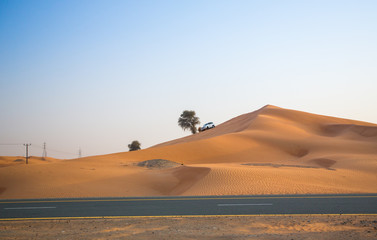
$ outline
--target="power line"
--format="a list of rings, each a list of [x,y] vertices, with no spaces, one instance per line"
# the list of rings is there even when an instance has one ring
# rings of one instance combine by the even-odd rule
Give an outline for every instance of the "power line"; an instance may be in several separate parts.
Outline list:
[[[62,151],[54,149],[48,148],[46,146],[46,152],[47,150],[50,151],[60,153],[74,155],[76,155],[76,153]],[[44,146],[39,145],[35,144],[32,145],[35,146],[39,148],[44,149]]]
[[[24,145],[21,143],[0,143],[0,145]]]
[[[33,143],[33,147],[35,147],[39,148],[43,150],[42,155],[42,159],[46,158],[47,156],[47,151],[63,154],[69,154],[67,155],[77,156],[77,152],[75,153],[64,151],[48,148],[46,142],[45,143],[44,141],[43,146]],[[0,143],[0,146],[25,146],[26,148],[26,145],[22,143]],[[79,157],[81,157],[81,148],[79,148]],[[32,145],[30,144],[32,143],[28,143],[28,146]]]

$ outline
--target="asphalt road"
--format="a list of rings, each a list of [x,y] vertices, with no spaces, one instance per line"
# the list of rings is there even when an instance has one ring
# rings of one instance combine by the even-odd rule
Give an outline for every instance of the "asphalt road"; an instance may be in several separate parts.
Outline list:
[[[17,200],[0,200],[0,220],[33,219],[83,218],[104,217],[124,217],[147,216],[192,216],[215,215],[261,215],[302,214],[377,214],[377,194],[363,194],[361,195],[277,195],[255,196],[220,196],[180,197],[160,197],[138,198],[97,198],[75,199],[39,199]]]

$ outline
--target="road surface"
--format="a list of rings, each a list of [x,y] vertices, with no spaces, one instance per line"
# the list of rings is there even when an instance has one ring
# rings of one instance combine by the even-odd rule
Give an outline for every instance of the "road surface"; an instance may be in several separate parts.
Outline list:
[[[0,200],[0,220],[45,219],[86,218],[98,218],[160,216],[197,216],[220,215],[272,215],[315,214],[370,214],[377,215],[377,194],[355,194],[351,195],[276,195],[254,196],[208,196],[186,197],[164,197],[130,198],[102,198],[68,199],[39,199],[17,200]]]

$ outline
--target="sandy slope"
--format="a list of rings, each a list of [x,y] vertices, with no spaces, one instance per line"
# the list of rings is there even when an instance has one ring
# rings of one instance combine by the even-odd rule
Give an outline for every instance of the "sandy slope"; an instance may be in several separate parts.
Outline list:
[[[2,157],[0,161],[0,198],[70,197],[101,196],[191,195],[259,194],[333,193],[377,192],[377,124],[324,116],[280,108],[268,105],[256,111],[239,116],[219,125],[214,129],[190,136],[157,145],[151,148],[135,152],[129,152],[90,157],[66,161],[52,161],[48,164],[6,165],[13,160]],[[138,162],[153,159],[165,159],[179,163],[169,168],[145,168],[137,166]]]

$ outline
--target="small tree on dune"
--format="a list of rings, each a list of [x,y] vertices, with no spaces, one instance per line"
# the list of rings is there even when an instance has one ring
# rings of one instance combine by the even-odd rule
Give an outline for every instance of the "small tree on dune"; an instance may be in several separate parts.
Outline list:
[[[189,130],[193,133],[191,134],[195,134],[197,131],[196,125],[199,124],[200,124],[199,117],[197,117],[195,111],[193,111],[185,110],[180,116],[178,120],[178,125],[184,130],[190,129]]]
[[[129,151],[134,151],[142,149],[140,148],[141,144],[139,141],[135,140],[134,142],[133,140],[131,144],[128,144]]]

